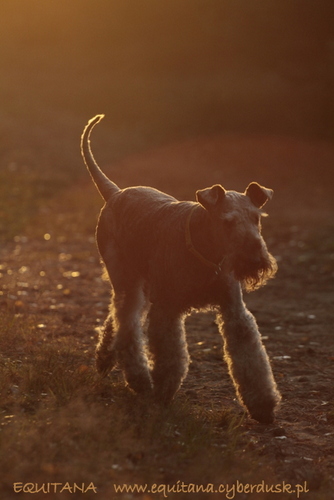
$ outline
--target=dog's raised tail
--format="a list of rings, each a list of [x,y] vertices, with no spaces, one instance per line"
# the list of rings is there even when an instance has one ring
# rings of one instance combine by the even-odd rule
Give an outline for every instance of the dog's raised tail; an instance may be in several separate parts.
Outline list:
[[[86,126],[81,137],[81,152],[82,156],[95,185],[103,198],[106,202],[110,197],[111,195],[119,191],[119,187],[108,178],[102,171],[96,162],[90,147],[90,135],[93,128],[104,116],[103,114],[100,114],[91,119]]]

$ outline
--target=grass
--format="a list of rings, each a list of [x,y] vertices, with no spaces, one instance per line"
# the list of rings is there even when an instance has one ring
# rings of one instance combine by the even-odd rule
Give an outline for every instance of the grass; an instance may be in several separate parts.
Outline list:
[[[116,373],[109,379],[100,379],[96,374],[93,366],[87,363],[87,357],[74,337],[60,344],[56,339],[44,343],[36,325],[36,319],[1,311],[0,362],[1,397],[0,466],[2,473],[2,495],[7,499],[14,497],[13,482],[48,483],[52,482],[89,483],[93,481],[101,494],[111,494],[114,484],[130,484],[175,483],[179,480],[201,484],[231,481],[235,475],[234,467],[237,459],[239,479],[254,474],[248,452],[240,460],[240,449],[247,447],[247,440],[240,430],[242,420],[228,411],[224,413],[191,405],[183,397],[167,409],[152,405],[147,401],[141,402],[125,388],[120,375]]]
[[[84,488],[95,487],[98,494],[88,490],[84,498],[136,498],[125,492],[115,494],[115,487],[140,485],[144,488],[158,484],[161,492],[153,495],[144,494],[138,498],[165,498],[167,488],[174,488],[167,498],[191,498],[190,494],[176,490],[181,484],[206,486],[224,484],[260,484],[263,479],[269,484],[279,483],[270,464],[255,451],[253,439],[245,431],[244,416],[229,409],[223,410],[188,401],[185,394],[178,395],[174,403],[168,407],[153,405],[147,400],[140,400],[125,387],[121,374],[117,371],[107,378],[100,378],[96,373],[92,360],[92,344],[88,353],[78,335],[43,335],[39,315],[13,314],[13,310],[1,308],[0,313],[0,396],[0,468],[2,475],[0,498],[16,498],[13,488],[14,483],[45,485],[59,483],[66,488],[73,488],[74,483]],[[65,489],[58,498],[73,498],[73,493]],[[206,492],[196,494],[196,498],[210,498]],[[41,491],[33,497],[45,499],[45,493]],[[260,497],[269,500],[273,494],[267,493]],[[282,493],[280,500],[291,498]]]

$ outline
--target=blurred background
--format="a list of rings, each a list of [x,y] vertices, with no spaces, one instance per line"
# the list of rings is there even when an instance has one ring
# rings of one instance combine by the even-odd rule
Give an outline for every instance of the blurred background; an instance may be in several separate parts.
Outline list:
[[[46,197],[78,178],[86,178],[78,148],[80,134],[87,120],[98,113],[105,113],[106,118],[94,133],[94,150],[101,165],[119,164],[122,159],[177,142],[215,136],[235,138],[223,143],[235,152],[240,146],[235,141],[236,136],[287,137],[305,141],[332,141],[334,137],[334,6],[332,0],[251,0],[139,0],[1,0],[0,59],[1,69],[0,92],[0,166],[1,196],[7,200],[1,215],[8,207],[8,189],[15,200],[15,188],[22,206],[24,196],[34,199]],[[147,173],[128,167],[127,178],[121,168],[115,170],[116,181],[124,179],[125,185],[138,182],[155,184],[166,189],[166,185],[154,180],[159,168]],[[214,154],[205,161],[205,148],[201,148],[191,157],[183,158],[175,175],[190,161],[202,156],[204,166],[212,164]],[[234,156],[230,167],[246,163],[250,154],[247,148],[241,160]],[[17,182],[18,171],[25,180],[25,195],[12,184]],[[216,160],[215,171],[222,172],[224,151],[222,146],[220,166]],[[280,144],[270,152],[273,158],[279,150],[292,147]],[[288,161],[287,174],[293,174],[294,155]],[[266,148],[257,143],[256,149],[264,160]],[[206,151],[217,147],[217,142],[206,147]]]

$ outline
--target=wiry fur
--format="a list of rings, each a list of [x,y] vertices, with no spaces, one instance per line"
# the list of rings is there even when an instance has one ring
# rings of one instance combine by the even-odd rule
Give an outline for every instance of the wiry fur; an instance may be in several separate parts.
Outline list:
[[[189,361],[184,325],[184,317],[193,308],[214,307],[217,311],[219,329],[224,339],[225,358],[240,401],[246,407],[253,418],[263,422],[271,422],[274,417],[274,410],[280,398],[255,319],[245,306],[241,289],[254,290],[263,284],[276,273],[276,261],[269,253],[260,231],[261,208],[272,195],[272,191],[252,182],[243,193],[227,191],[220,184],[197,192],[197,203],[178,200],[153,188],[139,186],[121,189],[101,172],[93,157],[89,145],[89,136],[92,128],[102,118],[100,114],[89,122],[82,136],[82,155],[95,183],[106,202],[101,212],[97,228],[97,244],[112,286],[112,297],[109,315],[102,330],[97,350],[97,370],[105,374],[117,364],[121,367],[128,385],[137,393],[153,393],[157,399],[167,403],[172,399],[187,374]],[[143,342],[143,321],[148,316],[148,346],[153,367],[149,363]],[[187,242],[186,232],[190,235]]]

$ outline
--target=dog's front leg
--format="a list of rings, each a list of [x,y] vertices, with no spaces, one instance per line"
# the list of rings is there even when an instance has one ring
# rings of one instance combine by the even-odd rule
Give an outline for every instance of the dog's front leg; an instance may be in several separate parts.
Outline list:
[[[152,388],[152,384],[148,366],[148,362],[143,341],[142,320],[143,311],[145,307],[145,297],[141,285],[133,281],[130,289],[119,291],[115,291],[112,307],[114,314],[115,325],[117,329],[114,346],[117,356],[117,360],[118,366],[122,369],[127,383],[132,390],[137,393],[150,393]]]
[[[262,341],[255,318],[246,307],[243,301],[240,283],[230,276],[224,283],[221,304],[220,303],[221,313],[218,317],[219,328],[224,338],[224,348],[225,358],[240,401],[244,404],[253,418],[260,422],[269,423],[274,420],[274,410],[280,399],[273,376],[268,356]]]

